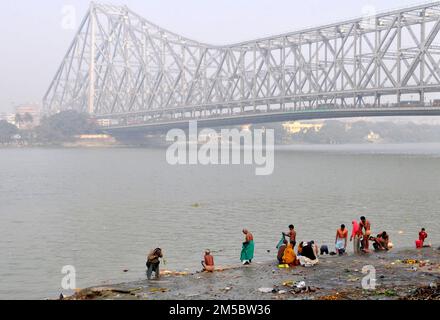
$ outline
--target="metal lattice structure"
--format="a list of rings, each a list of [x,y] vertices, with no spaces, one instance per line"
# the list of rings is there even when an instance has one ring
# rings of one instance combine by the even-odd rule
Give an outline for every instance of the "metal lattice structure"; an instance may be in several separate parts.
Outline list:
[[[89,113],[98,118],[115,118],[142,117],[143,121],[160,118],[201,117],[237,113],[260,112],[276,107],[281,111],[302,111],[323,108],[357,108],[380,107],[387,100],[397,104],[409,95],[415,94],[422,104],[425,100],[426,93],[440,93],[440,46],[438,42],[440,27],[440,1],[399,10],[344,22],[226,46],[214,46],[188,39],[163,29],[137,15],[126,7],[92,4],[79,29],[44,99],[45,111],[52,113],[68,109]]]

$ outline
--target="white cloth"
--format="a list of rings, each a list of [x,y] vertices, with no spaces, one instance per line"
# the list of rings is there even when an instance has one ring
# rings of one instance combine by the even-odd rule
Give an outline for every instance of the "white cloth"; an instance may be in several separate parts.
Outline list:
[[[298,258],[300,262],[301,266],[307,267],[311,267],[319,263],[319,262],[318,258],[314,260],[312,260],[306,257],[302,256],[298,256]]]
[[[344,249],[345,244],[345,240],[340,238],[338,238],[336,242],[336,246],[335,244],[336,250],[338,250]]]

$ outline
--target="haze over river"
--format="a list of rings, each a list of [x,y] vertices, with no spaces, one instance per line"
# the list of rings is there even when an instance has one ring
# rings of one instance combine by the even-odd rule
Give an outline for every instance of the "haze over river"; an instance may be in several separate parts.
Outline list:
[[[161,269],[194,271],[200,269],[203,250],[209,247],[214,253],[218,265],[236,265],[239,261],[244,226],[254,233],[256,245],[256,262],[273,259],[280,235],[292,222],[296,227],[299,240],[313,240],[333,246],[336,229],[342,222],[351,227],[351,221],[365,215],[370,219],[374,234],[386,230],[396,247],[413,247],[420,228],[427,227],[430,243],[440,245],[440,144],[364,145],[279,147],[275,155],[275,170],[272,176],[256,176],[253,166],[169,166],[165,158],[165,149],[0,149],[0,299],[30,299],[57,298],[61,292],[62,266],[73,265],[77,273],[77,286],[81,288],[106,283],[123,282],[145,278],[145,257],[149,250],[159,246],[163,248],[166,262]]]

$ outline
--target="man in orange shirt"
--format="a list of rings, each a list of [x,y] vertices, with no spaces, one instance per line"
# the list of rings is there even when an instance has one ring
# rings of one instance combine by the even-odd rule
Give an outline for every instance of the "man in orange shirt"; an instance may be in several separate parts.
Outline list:
[[[336,248],[336,252],[340,255],[342,255],[346,252],[348,236],[348,230],[344,224],[342,224],[340,229],[337,230],[335,244]]]
[[[361,234],[359,234],[359,225],[357,221],[353,219],[352,223],[353,227],[352,228],[352,233],[350,239],[350,241],[353,241],[353,244],[354,254],[360,254],[360,240]]]

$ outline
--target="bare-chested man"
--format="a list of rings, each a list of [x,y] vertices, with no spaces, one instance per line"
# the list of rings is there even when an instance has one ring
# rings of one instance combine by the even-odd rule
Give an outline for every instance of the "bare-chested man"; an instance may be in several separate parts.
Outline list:
[[[369,221],[363,215],[360,219],[359,228],[359,232],[362,234],[363,238],[362,242],[363,248],[363,252],[368,253],[369,251],[369,238],[371,234],[371,225]]]
[[[211,254],[211,252],[208,248],[206,251],[205,249],[204,261],[202,261],[203,271],[208,272],[213,272],[215,271],[214,258]]]
[[[295,229],[293,225],[290,225],[289,227],[289,231],[286,233],[282,233],[285,235],[283,236],[289,237],[289,241],[293,246],[294,248],[296,245],[296,233]]]
[[[344,224],[342,224],[340,229],[337,230],[336,235],[335,245],[337,254],[341,255],[345,254],[347,248],[348,230]]]

